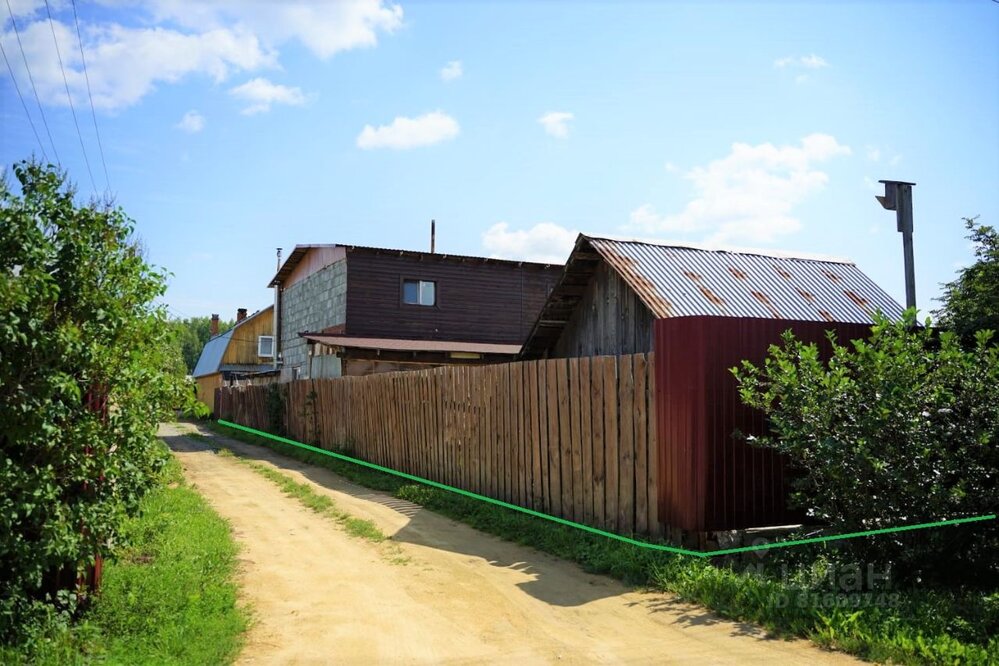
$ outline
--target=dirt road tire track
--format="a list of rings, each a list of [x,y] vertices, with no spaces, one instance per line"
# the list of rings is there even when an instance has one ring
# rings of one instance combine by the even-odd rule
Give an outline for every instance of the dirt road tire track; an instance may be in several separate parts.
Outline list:
[[[346,534],[341,528],[281,493],[275,484],[233,459],[216,455],[206,441],[183,436],[197,429],[190,424],[167,424],[160,433],[178,456],[187,478],[230,523],[242,548],[240,585],[255,618],[239,663],[437,664],[534,663],[844,664],[854,662],[847,655],[822,651],[807,642],[768,639],[758,628],[717,618],[700,607],[678,602],[666,595],[636,592],[609,578],[588,574],[572,563],[482,533],[411,504],[350,483],[328,471],[291,460],[265,449],[203,432],[216,445],[279,470],[325,494],[350,514],[376,522],[409,560],[404,564],[392,563],[399,552]]]

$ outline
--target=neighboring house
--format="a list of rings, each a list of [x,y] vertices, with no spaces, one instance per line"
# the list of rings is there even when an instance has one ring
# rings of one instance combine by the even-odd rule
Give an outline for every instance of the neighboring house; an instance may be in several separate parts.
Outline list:
[[[758,364],[765,358],[769,345],[781,343],[781,334],[790,329],[798,338],[815,343],[828,355],[827,331],[833,331],[841,342],[868,335],[875,310],[898,320],[903,308],[851,262],[770,255],[765,253],[722,251],[609,239],[580,235],[561,275],[522,349],[523,360],[655,352],[655,400],[660,494],[659,518],[668,525],[694,532],[803,522],[804,515],[787,510],[784,460],[772,452],[749,445],[743,436],[764,433],[763,415],[742,405],[731,369],[745,360]]]
[[[226,382],[247,378],[274,371],[273,306],[271,305],[248,316],[246,309],[238,309],[235,326],[222,333],[218,333],[218,314],[212,317],[213,334],[203,349],[193,372],[197,385],[198,399],[210,408],[214,409],[214,391]]]
[[[472,364],[514,359],[562,269],[554,265],[413,251],[341,245],[297,245],[268,285],[276,289],[281,379],[334,377],[455,363]]]

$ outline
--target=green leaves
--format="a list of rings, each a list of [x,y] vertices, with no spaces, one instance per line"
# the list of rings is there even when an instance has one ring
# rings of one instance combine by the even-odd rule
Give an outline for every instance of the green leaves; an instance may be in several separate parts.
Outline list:
[[[123,211],[106,206],[77,206],[60,173],[30,161],[13,165],[21,194],[0,183],[0,424],[0,573],[0,640],[15,639],[40,601],[66,608],[67,594],[58,595],[60,586],[73,585],[75,572],[120,540],[119,526],[152,483],[163,458],[154,440],[157,423],[191,396],[168,345],[165,316],[151,302],[164,291],[163,273],[146,264],[130,236],[133,225]]]
[[[999,349],[989,345],[989,335],[979,334],[974,349],[962,350],[957,335],[917,326],[913,311],[901,323],[878,318],[869,339],[855,341],[849,346],[834,344],[832,356],[824,363],[815,347],[786,336],[781,347],[773,347],[761,368],[746,364],[735,370],[743,402],[768,414],[773,434],[753,440],[754,444],[775,449],[786,455],[796,470],[791,501],[837,533],[991,513],[999,506]],[[855,540],[844,546],[866,561],[895,565],[896,579],[962,581],[977,585],[999,584],[996,554],[999,550],[999,530],[993,522],[971,527],[950,528],[888,540]]]
[[[941,311],[936,312],[941,326],[953,330],[969,348],[979,345],[978,335],[984,330],[999,331],[999,233],[993,227],[977,223],[977,218],[965,218],[965,226],[970,232],[967,237],[973,244],[976,258],[975,263],[959,271],[957,279],[945,285]]]

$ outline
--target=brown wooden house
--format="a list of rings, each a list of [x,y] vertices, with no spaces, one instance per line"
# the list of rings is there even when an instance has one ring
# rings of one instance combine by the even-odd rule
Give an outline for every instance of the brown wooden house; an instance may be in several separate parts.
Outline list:
[[[268,285],[274,288],[278,314],[277,337],[282,380],[353,375],[455,363],[467,364],[495,362],[515,359],[561,271],[562,266],[467,256],[344,245],[297,245]]]

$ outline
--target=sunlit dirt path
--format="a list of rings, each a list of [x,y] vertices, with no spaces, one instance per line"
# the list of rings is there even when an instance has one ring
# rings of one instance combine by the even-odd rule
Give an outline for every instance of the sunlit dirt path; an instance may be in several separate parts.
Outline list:
[[[506,542],[387,495],[359,487],[327,471],[280,456],[268,450],[210,434],[212,444],[273,467],[333,498],[344,511],[374,521],[392,540],[378,545],[353,536],[281,493],[275,484],[232,458],[216,455],[205,440],[183,436],[197,428],[184,423],[163,425],[160,433],[180,459],[187,478],[231,524],[241,548],[241,597],[252,607],[254,619],[240,663],[430,664],[533,663],[844,664],[854,661],[845,655],[823,651],[804,641],[770,640],[755,626],[718,619],[701,607],[682,603],[665,595],[637,592],[611,579],[583,572],[578,566],[534,550]]]

